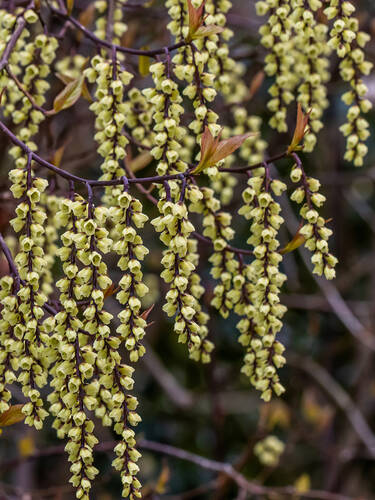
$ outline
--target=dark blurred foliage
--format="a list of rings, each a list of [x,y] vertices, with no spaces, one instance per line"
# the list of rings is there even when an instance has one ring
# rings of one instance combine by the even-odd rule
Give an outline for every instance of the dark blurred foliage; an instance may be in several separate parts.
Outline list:
[[[318,286],[297,251],[286,256],[284,266],[288,278],[282,299],[289,309],[281,335],[287,349],[288,363],[280,374],[287,391],[281,398],[265,404],[240,373],[242,352],[237,340],[234,315],[225,321],[211,309],[210,335],[216,347],[211,365],[201,366],[189,360],[185,348],[175,341],[170,323],[160,311],[166,289],[159,276],[161,252],[157,237],[151,231],[145,238],[151,251],[146,270],[157,303],[150,317],[153,322],[147,334],[148,352],[137,369],[136,386],[143,421],[138,428],[139,435],[217,460],[241,464],[241,471],[248,478],[270,486],[299,485],[365,499],[375,498],[374,451],[356,416],[358,409],[367,422],[373,443],[375,430],[375,375],[374,352],[355,337],[357,331],[344,322],[347,306],[366,330],[365,334],[375,338],[375,173],[374,111],[369,116],[372,130],[366,167],[356,169],[343,161],[344,140],[337,128],[344,120],[345,106],[339,101],[343,88],[335,69],[329,87],[330,107],[325,115],[325,129],[319,134],[316,152],[303,156],[307,171],[320,179],[327,199],[325,215],[334,231],[332,249],[339,259],[337,277],[332,286]],[[18,463],[4,464],[15,457],[61,444],[47,424],[39,434],[19,424],[4,431],[0,438],[1,482],[14,486],[4,486],[0,498],[45,499],[70,499],[74,494],[67,484],[69,473],[66,457],[61,454]],[[212,482],[217,476],[190,463],[144,451],[141,466],[145,498],[161,498],[232,499],[237,497],[237,488],[229,481]],[[67,115],[61,113],[51,126],[48,120],[42,126],[39,140],[41,154],[47,158],[62,144],[67,144],[62,163],[63,168],[86,177],[97,177],[99,160],[95,152],[93,119],[84,100]],[[261,20],[254,15],[254,1],[235,0],[227,20],[235,35],[232,44],[232,54],[246,64],[248,83],[262,66],[264,50],[259,46],[257,32]],[[137,8],[127,9],[129,27],[127,43],[131,46],[136,37],[137,46],[169,44],[165,23],[168,19],[161,2],[154,2],[150,9]],[[112,471],[109,457],[104,453],[97,453],[97,463],[102,471],[94,486],[92,497],[99,500],[119,499],[120,481]],[[266,98],[270,81],[266,80],[257,95],[248,105],[251,112],[264,118],[264,136],[269,144],[269,154],[278,153],[288,142],[288,137],[276,133],[267,126]],[[6,152],[7,140],[2,136],[0,143],[0,231],[11,234],[7,224],[14,204],[7,190],[7,173],[11,165]],[[265,467],[254,454],[254,444],[268,435],[275,435],[286,444],[278,466]],[[362,29],[375,35],[375,1],[358,0],[357,5]],[[201,271],[207,286],[205,301],[208,306],[213,283],[209,274],[207,249],[202,245]],[[76,43],[72,37],[66,36],[61,51],[75,52]],[[245,245],[247,228],[245,223],[234,244]],[[367,78],[371,100],[375,103],[375,78]],[[368,59],[375,63],[375,41],[367,46]],[[286,212],[286,219],[292,230],[296,228],[295,214]],[[291,162],[278,163],[280,175],[286,175]],[[165,493],[154,492],[158,480],[165,483]],[[51,90],[52,96],[62,89],[56,78]],[[155,208],[145,200],[146,213],[155,215]],[[103,442],[115,437],[102,430],[100,437]],[[119,276],[112,261],[112,278],[118,282]],[[151,163],[143,172],[151,176],[155,166]],[[292,105],[290,112],[291,128],[295,117],[295,109]],[[0,274],[7,272],[5,262],[0,260]],[[238,200],[243,180],[240,180],[234,200]],[[237,203],[227,208],[235,213]],[[291,238],[285,229],[284,242]],[[109,309],[117,312],[114,300]],[[88,2],[75,2],[84,8]],[[136,65],[138,61],[130,58],[129,63]],[[338,291],[344,302],[337,300]],[[354,403],[348,406],[347,396]]]

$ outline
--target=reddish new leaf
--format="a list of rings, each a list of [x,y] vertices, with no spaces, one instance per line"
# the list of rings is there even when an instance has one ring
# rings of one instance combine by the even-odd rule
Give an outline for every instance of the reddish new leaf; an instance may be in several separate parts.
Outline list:
[[[13,405],[6,411],[0,415],[0,428],[10,426],[19,422],[23,421],[26,415],[22,413],[23,404],[16,404],[18,405]]]
[[[104,299],[105,299],[115,294],[119,289],[119,287],[115,287],[117,286],[113,283],[104,291]]]
[[[257,93],[263,82],[265,77],[265,73],[261,70],[262,71],[257,72],[253,78],[250,84],[249,90],[249,94],[248,99],[252,99],[256,93]]]
[[[152,304],[149,308],[142,312],[140,316],[143,320],[147,321],[149,315],[152,311],[155,305],[156,304]]]
[[[187,0],[188,10],[189,24],[189,28],[188,41],[191,41],[195,32],[201,27],[204,21],[203,17],[205,1],[204,0],[198,8],[194,7],[191,0]]]
[[[221,141],[218,145],[214,153],[211,158],[211,161],[213,165],[217,163],[231,154],[239,148],[240,148],[244,141],[254,133],[249,132],[244,134],[235,136]]]
[[[300,103],[298,103],[297,114],[297,118],[296,125],[292,141],[288,148],[288,155],[295,151],[301,148],[299,146],[307,132],[307,126],[309,119],[311,111],[305,114],[303,111]]]
[[[220,141],[221,133],[214,139],[210,130],[206,125],[201,141],[201,156],[200,161],[196,168],[191,173],[196,174],[207,168],[216,165],[221,160],[225,158],[238,149],[249,136],[253,135],[251,132],[233,137]]]
[[[220,133],[215,139],[213,136],[208,126],[206,126],[202,135],[201,142],[201,153],[200,162],[197,168],[198,169],[204,165],[206,165],[213,154],[219,142],[220,138]]]

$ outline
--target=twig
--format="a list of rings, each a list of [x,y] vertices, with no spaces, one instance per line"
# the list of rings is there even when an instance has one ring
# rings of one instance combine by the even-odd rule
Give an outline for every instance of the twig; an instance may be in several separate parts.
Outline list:
[[[238,167],[230,168],[232,167],[224,168],[225,167],[217,169],[221,172],[241,173],[246,174],[248,171],[263,167],[284,158],[288,156],[288,154],[286,150],[285,152],[281,153],[262,161],[255,164],[242,167]]]
[[[129,168],[125,166],[126,171],[129,176],[129,182],[135,181],[137,189],[143,194],[156,206],[158,202],[157,199],[152,196],[138,181],[139,179],[135,177],[133,172]],[[224,248],[227,250],[240,255],[253,255],[253,251],[249,250],[237,248],[230,245],[228,245]],[[213,245],[212,240],[206,237],[195,231],[194,230],[191,234],[193,237],[207,244]],[[181,174],[177,174],[179,179],[181,176]]]
[[[94,180],[83,178],[70,173],[56,166],[44,159],[34,152],[9,129],[4,123],[0,121],[0,130],[9,137],[9,138],[13,143],[21,148],[26,154],[30,155],[33,160],[40,165],[52,171],[65,179],[91,186],[92,187],[103,187],[123,184],[122,178],[119,178],[106,181]],[[196,175],[192,171],[194,167],[185,172],[176,174],[146,177],[140,178],[132,177],[129,179],[129,183],[163,183],[170,180],[181,180],[182,176],[187,178]],[[283,158],[286,154],[286,153],[257,164],[251,165],[237,169],[231,169],[234,173],[238,172],[241,173],[258,168],[263,165],[276,160],[275,158]],[[223,169],[219,171],[227,171],[227,169]],[[249,255],[252,254],[249,250]]]
[[[9,269],[14,278],[17,278],[19,281],[19,275],[18,270],[14,262],[13,258],[9,249],[1,233],[0,234],[0,246],[7,260],[9,267]]]
[[[291,364],[304,371],[318,382],[321,387],[327,392],[337,405],[345,414],[357,435],[364,445],[370,454],[372,458],[375,458],[375,435],[370,428],[367,422],[362,414],[350,397],[345,391],[322,366],[318,364],[308,357],[303,357],[295,355],[290,355],[286,357]]]
[[[0,121],[0,128],[10,139],[13,143],[21,148],[27,154],[31,155],[32,159],[40,165],[54,172],[65,179],[91,186],[92,187],[119,185],[123,183],[122,178],[115,179],[107,181],[92,180],[83,178],[70,173],[56,166],[44,159],[34,152],[23,142],[19,139]],[[168,180],[180,179],[182,174],[172,174],[165,176],[158,176],[139,178],[129,179],[129,183],[162,183]],[[189,176],[193,175],[188,171],[182,175]]]
[[[114,15],[115,1],[113,0],[108,0],[107,4],[108,4],[107,24],[106,27],[106,39],[110,44],[112,41],[113,31]]]
[[[142,359],[142,361],[152,375],[175,405],[181,408],[191,408],[194,402],[194,399],[192,394],[178,383],[176,379],[167,369],[160,360],[150,345],[144,342],[146,349],[146,354]]]
[[[306,492],[299,492],[294,486],[276,487],[269,487],[263,486],[249,480],[244,476],[233,468],[231,464],[208,459],[201,456],[173,446],[144,439],[140,439],[137,444],[139,448],[170,456],[175,458],[193,463],[205,469],[226,475],[232,479],[240,489],[254,495],[271,495],[282,494],[320,500],[353,500],[352,498],[339,494],[318,490],[310,490]],[[55,446],[46,449],[38,451],[27,457],[20,457],[0,464],[0,471],[4,471],[25,461],[46,457],[63,454],[65,446]],[[103,452],[111,451],[117,443],[116,441],[110,441],[99,444],[95,448],[96,451]]]
[[[90,39],[98,45],[111,49],[115,48],[117,52],[120,52],[134,55],[143,56],[141,55],[147,56],[154,57],[165,53],[165,48],[150,50],[135,49],[126,47],[108,42],[107,40],[103,40],[99,38],[93,33],[82,25],[79,21],[74,18],[66,13],[59,10],[51,6],[50,7],[51,11],[55,14],[67,20],[83,33],[86,37]],[[184,40],[168,47],[168,51],[173,51],[186,45],[187,44]]]
[[[318,276],[313,273],[312,277],[325,296],[333,311],[341,323],[347,328],[351,335],[361,342],[367,347],[375,352],[375,338],[371,333],[358,319],[352,312],[339,292],[333,284]],[[285,214],[286,225],[291,235],[295,235],[298,222],[288,201],[286,198],[280,198],[280,203]],[[310,269],[310,258],[307,251],[299,246],[298,250],[307,269]]]
[[[4,51],[0,61],[0,71],[2,71],[8,63],[11,53],[23,31],[26,25],[26,20],[22,17],[18,17],[16,24],[16,28],[13,33]]]
[[[9,76],[15,83],[19,90],[27,97],[34,109],[38,110],[46,116],[50,116],[56,113],[53,109],[51,110],[46,110],[42,107],[37,104],[34,99],[32,95],[24,88],[22,84],[15,75],[14,75],[9,66],[9,64],[7,64],[5,68]]]

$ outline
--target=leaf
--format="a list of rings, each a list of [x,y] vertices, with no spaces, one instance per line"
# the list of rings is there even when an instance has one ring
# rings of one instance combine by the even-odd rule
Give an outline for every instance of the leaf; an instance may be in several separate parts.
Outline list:
[[[199,168],[203,169],[208,162],[218,144],[220,139],[221,132],[216,139],[213,137],[209,127],[206,126],[202,135],[201,142],[201,152],[200,161],[197,167],[196,171],[200,171]],[[193,173],[197,173],[194,170]]]
[[[60,73],[56,73],[55,76],[66,85],[70,83],[75,81],[75,78],[69,75],[67,75]],[[82,97],[92,104],[93,100],[87,86],[86,81],[83,81],[82,88]],[[87,63],[87,58],[81,68],[82,71],[85,67]]]
[[[167,464],[165,463],[164,463],[155,487],[155,493],[162,494],[166,493],[166,488],[170,479],[171,473],[170,475],[170,470]]]
[[[249,136],[253,135],[253,133],[249,132],[244,134],[231,137],[220,142],[216,150],[211,158],[211,162],[214,164],[218,163],[221,160],[225,158],[231,154],[239,148],[240,148],[243,143]]]
[[[263,82],[265,78],[265,74],[264,71],[260,70],[260,71],[256,73],[251,82],[249,88],[249,92],[248,99],[252,99],[256,93],[257,93]]]
[[[82,85],[82,97],[87,101],[90,103],[94,102],[93,101],[92,97],[88,89],[86,82],[84,81]]]
[[[67,10],[68,15],[71,15],[74,7],[74,0],[66,0]]]
[[[302,413],[305,419],[311,424],[319,431],[322,431],[328,428],[332,420],[334,413],[330,405],[326,404],[324,405],[318,401],[316,394],[311,390],[307,390],[303,392],[302,407]]]
[[[56,73],[55,76],[66,85],[69,83],[73,82],[75,80],[74,77],[67,75],[62,74],[60,73]]]
[[[294,151],[300,149],[299,145],[307,132],[306,128],[308,123],[311,111],[305,114],[303,111],[300,103],[298,103],[297,112],[297,118],[296,125],[292,141],[288,148],[288,154],[290,154]]]
[[[216,34],[222,33],[225,30],[221,27],[213,24],[211,24],[207,26],[201,26],[196,30],[192,36],[192,40],[193,40],[210,36]]]
[[[300,235],[300,229],[299,229],[291,241],[284,247],[278,252],[282,255],[289,253],[295,250],[305,243],[306,239],[305,238],[301,233]]]
[[[66,146],[66,144],[64,144],[64,145],[57,149],[53,155],[52,160],[53,165],[57,166],[58,167],[60,166],[61,162]]]
[[[251,132],[226,139],[220,141],[220,133],[215,139],[212,135],[210,130],[206,125],[201,141],[201,156],[199,164],[192,172],[194,175],[200,172],[204,169],[213,166],[237,150],[247,138],[253,134]]]
[[[138,59],[138,68],[140,75],[144,77],[148,75],[150,71],[149,70],[151,62],[151,60],[149,56],[144,55],[140,55]],[[141,50],[148,50],[149,46],[145,46],[141,48],[143,49]]]
[[[132,172],[136,172],[148,166],[153,159],[153,156],[147,151],[140,154],[130,161],[128,166]]]
[[[140,317],[146,321],[147,321],[149,315],[152,311],[155,305],[156,304],[152,304],[149,308],[144,311],[143,312],[140,316]]]
[[[205,4],[205,0],[202,1],[201,5],[197,8],[194,7],[191,0],[187,0],[188,10],[189,27],[189,31],[187,37],[187,41],[189,42],[193,40],[194,35],[199,28],[203,25],[204,19],[203,15],[204,11]]]
[[[84,75],[80,76],[80,77],[69,82],[66,86],[56,97],[54,101],[53,108],[56,113],[60,111],[68,108],[74,105],[78,100],[82,94],[84,81]]]
[[[261,416],[264,420],[265,424],[264,424],[268,431],[270,432],[274,430],[276,426],[278,426],[285,429],[290,427],[291,421],[291,413],[289,408],[282,400],[276,400],[261,406]]]
[[[8,88],[4,87],[1,89],[0,96],[0,105],[2,101],[2,99],[3,97],[7,89]]]
[[[23,404],[16,404],[18,405],[13,405],[6,411],[0,415],[0,428],[10,426],[15,424],[24,420],[25,416],[26,415],[22,413]]]
[[[87,28],[92,22],[94,18],[95,8],[95,4],[90,2],[89,6],[78,15],[78,20],[80,24]]]
[[[115,294],[119,289],[120,288],[113,283],[104,291],[104,299],[105,299]]]
[[[121,46],[126,47],[133,47],[135,42],[135,40],[141,28],[140,25],[141,21],[136,20],[132,20],[132,21],[128,23],[128,28],[124,33],[121,38]]]

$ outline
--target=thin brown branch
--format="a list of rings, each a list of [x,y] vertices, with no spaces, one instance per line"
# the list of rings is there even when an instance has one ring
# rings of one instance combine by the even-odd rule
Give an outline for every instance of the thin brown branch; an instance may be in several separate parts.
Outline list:
[[[282,495],[295,496],[320,500],[354,500],[347,496],[320,490],[310,490],[306,492],[299,492],[294,486],[276,487],[267,487],[248,480],[245,476],[235,470],[231,464],[208,459],[199,455],[190,452],[173,446],[143,439],[138,440],[138,447],[144,450],[148,450],[192,463],[204,469],[223,474],[231,478],[241,490],[246,490],[249,494],[258,495]],[[5,471],[23,462],[30,460],[35,460],[40,458],[63,454],[65,446],[61,445],[48,448],[44,450],[40,450],[27,457],[20,457],[0,464],[0,471]],[[96,446],[95,451],[100,452],[105,452],[112,451],[117,442],[115,441],[107,441]]]
[[[33,97],[28,91],[26,88],[24,88],[22,84],[11,70],[8,64],[7,64],[5,68],[9,76],[15,83],[19,90],[27,97],[34,109],[38,110],[46,116],[50,116],[56,113],[53,109],[51,110],[46,110],[42,107],[38,105],[35,101]]]
[[[25,19],[21,15],[17,20],[15,29],[4,51],[0,61],[0,72],[4,69],[8,63],[11,54],[26,25]],[[30,6],[31,5],[35,2],[31,2]]]
[[[182,47],[188,44],[184,40],[176,44],[174,44],[165,48],[150,50],[135,49],[121,46],[107,41],[99,38],[93,33],[82,25],[79,21],[74,18],[66,13],[51,6],[50,5],[50,10],[56,15],[65,19],[69,21],[72,25],[83,33],[85,37],[91,40],[100,46],[105,47],[118,52],[140,56],[142,55],[152,57],[159,55],[165,54],[166,49],[170,52]]]
[[[17,278],[19,281],[19,275],[18,270],[16,266],[10,251],[1,233],[0,234],[0,246],[8,263],[9,269],[14,278]]]
[[[139,183],[133,173],[129,168],[125,167],[130,179],[136,182],[136,186],[139,191],[143,194],[156,206],[158,202],[157,199],[153,197],[143,185]],[[237,248],[230,245],[226,245],[225,249],[234,253],[252,256],[253,252],[249,250]],[[191,233],[192,236],[200,241],[210,245],[214,245],[213,244],[212,240],[206,237],[195,231]]]
[[[286,150],[285,152],[281,153],[262,161],[255,164],[250,165],[242,167],[238,167],[230,168],[232,167],[224,168],[225,167],[217,169],[221,172],[240,173],[246,174],[248,171],[256,169],[272,163],[284,158],[288,156],[288,154]]]
[[[150,345],[144,342],[146,349],[146,354],[142,359],[143,364],[145,365],[150,373],[159,384],[173,403],[180,408],[188,409],[192,407],[194,403],[193,394],[179,384],[177,380],[163,364]]]
[[[339,408],[343,411],[353,428],[359,438],[368,451],[371,457],[375,458],[375,436],[364,417],[353,401],[347,393],[323,367],[309,358],[294,355],[287,356],[288,362],[307,373],[311,377],[316,380],[323,390],[327,392]]]
[[[325,296],[333,311],[341,323],[346,327],[353,337],[362,343],[368,348],[375,352],[375,338],[372,334],[359,320],[352,312],[339,292],[334,285],[317,275],[313,274],[312,277]],[[286,225],[291,235],[295,235],[297,229],[299,224],[287,199],[285,198],[280,198],[280,203],[284,212],[285,216]],[[310,257],[307,251],[300,246],[297,251],[299,252],[306,267],[310,270]]]

